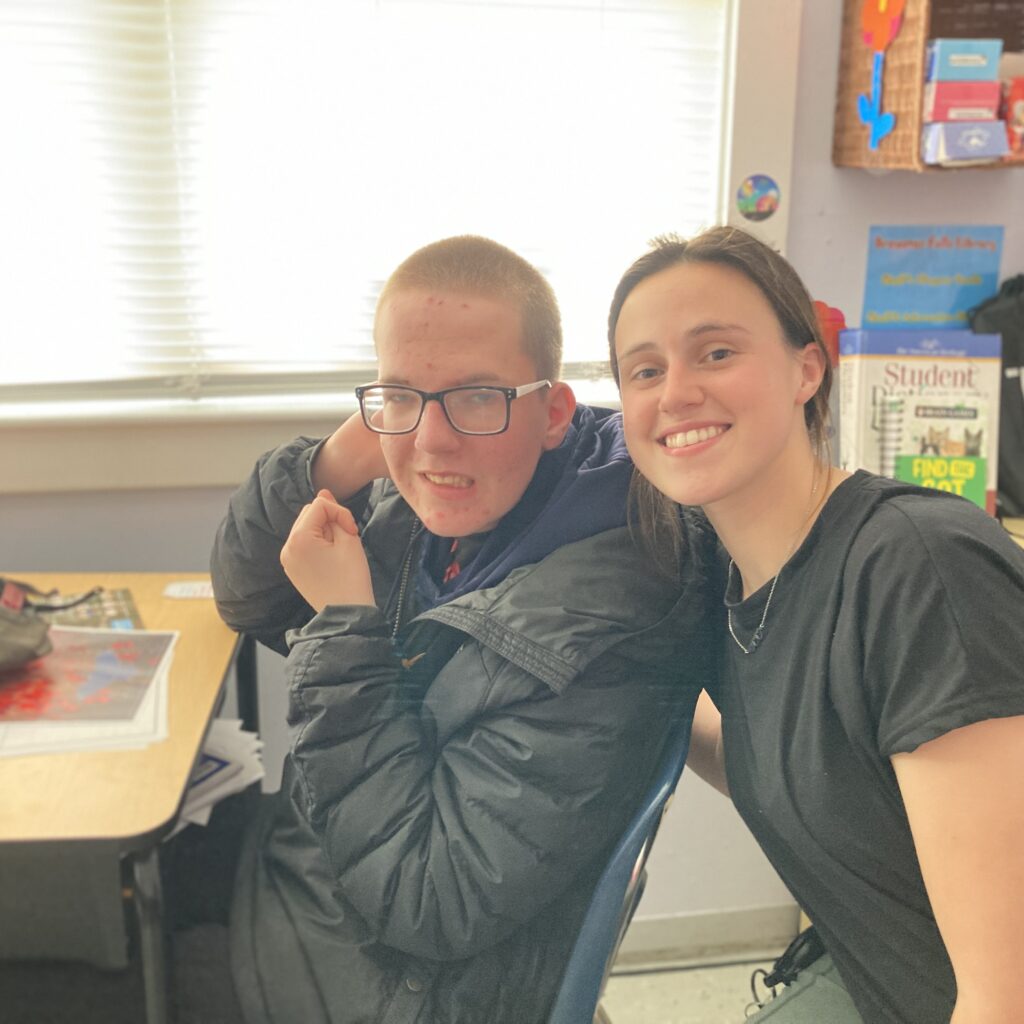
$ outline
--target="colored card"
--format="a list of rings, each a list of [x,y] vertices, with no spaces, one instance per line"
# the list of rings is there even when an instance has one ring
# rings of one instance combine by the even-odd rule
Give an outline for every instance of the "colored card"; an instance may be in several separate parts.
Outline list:
[[[126,588],[100,588],[89,599],[62,609],[50,610],[41,613],[51,624],[92,628],[140,629],[144,626],[130,590]]]

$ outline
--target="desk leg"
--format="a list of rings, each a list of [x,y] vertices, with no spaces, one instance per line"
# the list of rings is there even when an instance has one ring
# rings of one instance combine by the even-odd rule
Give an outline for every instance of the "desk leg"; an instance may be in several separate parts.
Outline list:
[[[158,848],[154,847],[133,857],[133,869],[135,884],[135,905],[138,918],[147,1024],[169,1024],[167,954],[164,937],[163,898],[159,866]]]
[[[256,641],[250,635],[242,635],[235,664],[237,689],[236,693],[238,713],[246,730],[259,733],[259,709]]]

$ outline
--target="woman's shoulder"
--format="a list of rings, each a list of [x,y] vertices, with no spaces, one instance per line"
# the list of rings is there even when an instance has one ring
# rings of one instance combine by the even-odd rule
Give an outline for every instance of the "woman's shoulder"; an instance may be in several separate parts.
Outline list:
[[[972,568],[982,564],[997,565],[1024,584],[1024,550],[1017,546],[998,522],[979,507],[963,498],[923,488],[894,488],[888,492],[882,487],[880,497],[863,520],[850,545],[849,561],[856,565],[869,566],[883,577],[891,578],[923,562],[931,563],[937,575],[949,580],[970,581]]]
[[[880,539],[916,536],[925,542],[955,542],[968,540],[977,544],[989,543],[1012,552],[1016,547],[998,521],[971,501],[943,492],[922,488],[904,491],[897,491],[885,500],[879,502],[873,514],[865,523],[865,530]]]

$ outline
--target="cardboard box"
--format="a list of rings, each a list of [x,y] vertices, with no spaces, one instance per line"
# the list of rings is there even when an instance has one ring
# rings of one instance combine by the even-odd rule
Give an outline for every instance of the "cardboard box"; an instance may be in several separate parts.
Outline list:
[[[1003,44],[1001,39],[932,39],[926,47],[925,81],[972,81],[997,80],[1000,59]]]
[[[1001,98],[1001,90],[999,81],[974,81],[952,82],[929,82],[924,86],[923,121],[928,122],[994,120],[998,118]]]
[[[1001,359],[1001,337],[997,334],[981,334],[960,330],[921,331],[847,330],[840,333],[839,396],[840,466],[853,471],[857,468],[960,494],[994,514],[997,482]]]
[[[922,159],[926,164],[957,165],[994,162],[1005,156],[1008,151],[1007,135],[1005,122],[1001,120],[983,121],[956,121],[936,122],[925,125],[922,132]]]

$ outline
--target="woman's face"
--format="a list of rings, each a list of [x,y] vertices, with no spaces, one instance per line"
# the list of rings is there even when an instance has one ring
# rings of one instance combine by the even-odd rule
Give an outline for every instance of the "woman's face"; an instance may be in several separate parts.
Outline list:
[[[674,265],[640,282],[628,296],[620,312],[615,335],[626,440],[636,466],[660,491],[679,503],[711,508],[720,502],[765,499],[788,464],[810,452],[803,407],[820,385],[823,367],[819,348],[812,344],[798,351],[786,342],[776,315],[759,288],[741,273],[726,266],[695,262]]]

